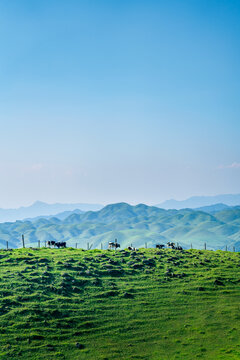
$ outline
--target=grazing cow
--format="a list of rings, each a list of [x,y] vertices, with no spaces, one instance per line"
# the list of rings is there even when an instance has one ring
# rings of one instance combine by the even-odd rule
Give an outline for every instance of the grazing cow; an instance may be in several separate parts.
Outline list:
[[[127,249],[131,251],[136,251],[137,249],[135,247],[131,246],[130,245]]]
[[[120,248],[120,244],[119,244],[116,242],[109,242],[108,247],[110,249],[114,249],[115,247],[115,251],[117,248]]]
[[[57,246],[57,248],[66,248],[66,242],[57,242],[56,241],[55,246]]]
[[[176,244],[172,242],[168,242],[167,245],[169,248],[176,249],[175,245]]]
[[[47,241],[47,245],[50,247],[51,246],[55,246],[56,244],[56,242],[54,241]]]
[[[165,246],[166,245],[160,244],[156,244],[156,248],[161,249],[163,249]]]
[[[183,248],[182,247],[177,245],[177,246],[174,245],[176,244],[172,242],[168,242],[167,245],[169,247],[176,250],[183,250]]]

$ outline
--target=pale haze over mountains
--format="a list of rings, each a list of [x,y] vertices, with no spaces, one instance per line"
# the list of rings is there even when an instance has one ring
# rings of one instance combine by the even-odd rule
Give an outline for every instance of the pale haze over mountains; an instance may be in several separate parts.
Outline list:
[[[197,208],[221,203],[224,204],[231,206],[235,206],[240,204],[240,194],[222,194],[224,195],[208,196],[197,196],[191,197],[185,200],[175,200],[173,199],[165,201],[162,203],[155,205],[158,207],[166,209],[174,209],[193,208]]]
[[[0,225],[0,244],[2,248],[6,248],[6,240],[10,248],[21,247],[21,235],[25,234],[25,243],[27,247],[34,247],[38,246],[38,240],[44,247],[47,240],[66,241],[68,247],[75,247],[77,242],[79,248],[87,248],[88,242],[93,248],[100,248],[102,243],[103,248],[107,248],[109,242],[117,238],[123,249],[131,244],[137,247],[144,247],[147,241],[148,247],[154,247],[157,243],[161,243],[165,244],[169,241],[173,241],[188,249],[191,245],[196,248],[203,249],[205,241],[208,249],[220,249],[225,250],[226,245],[229,250],[233,250],[233,246],[238,252],[240,249],[240,206],[227,208],[226,210],[219,211],[214,214],[191,209],[173,210],[167,210],[141,204],[134,206],[124,203],[119,203],[105,206],[102,210],[96,211],[90,211],[82,213],[73,213],[62,220],[56,217],[52,217],[48,219],[42,218],[30,221],[21,221],[2,223]]]
[[[104,206],[100,204],[80,203],[66,204],[60,203],[50,204],[36,200],[32,205],[15,209],[6,209],[0,208],[0,222],[14,221],[19,220],[43,217],[47,218],[55,215],[59,219],[63,219],[70,215],[73,212],[78,213],[88,211],[97,211],[103,208]],[[153,206],[165,209],[182,209],[189,208],[196,209],[208,212],[213,212],[226,209],[229,206],[233,206],[240,205],[240,194],[222,194],[224,195],[208,196],[195,196],[181,201],[172,199]]]
[[[98,210],[102,208],[102,206],[98,204],[88,204],[84,203],[66,204],[57,203],[53,204],[49,204],[39,201],[37,201],[30,206],[26,207],[22,207],[15,209],[0,209],[0,222],[12,221],[21,220],[28,218],[32,218],[42,216],[48,216],[53,215],[67,211],[72,211],[78,209],[85,211],[93,210],[94,211]]]

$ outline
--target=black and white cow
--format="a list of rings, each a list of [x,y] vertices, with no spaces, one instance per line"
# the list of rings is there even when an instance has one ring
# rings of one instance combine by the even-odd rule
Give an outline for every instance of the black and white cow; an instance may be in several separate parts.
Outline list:
[[[108,248],[110,249],[114,249],[117,250],[115,249],[120,248],[120,244],[115,241],[116,242],[109,242],[108,244]]]
[[[66,242],[57,242],[56,241],[55,246],[57,246],[57,248],[66,248]]]
[[[176,244],[172,242],[168,242],[167,245],[169,247],[176,250],[183,250],[183,248],[182,247],[177,245],[177,246],[174,245]]]
[[[175,249],[175,243],[171,242],[168,242],[167,245],[169,248]]]
[[[49,246],[55,246],[56,245],[56,241],[47,241],[47,246],[51,247]]]
[[[127,249],[131,251],[136,251],[137,249],[135,247],[131,246],[130,245]]]
[[[52,246],[59,248],[64,247],[62,248],[66,248],[66,242],[61,242],[51,241],[47,241],[47,244],[49,247]]]
[[[166,245],[160,244],[156,244],[156,248],[161,249],[163,249],[165,246]]]

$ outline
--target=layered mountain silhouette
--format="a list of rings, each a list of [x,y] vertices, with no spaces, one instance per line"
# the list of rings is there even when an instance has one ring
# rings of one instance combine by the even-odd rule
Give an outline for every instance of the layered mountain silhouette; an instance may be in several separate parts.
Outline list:
[[[31,221],[20,221],[4,223],[0,224],[0,241],[1,247],[5,247],[8,240],[9,246],[14,248],[21,246],[21,234],[25,234],[25,241],[27,246],[37,246],[39,239],[43,247],[46,240],[66,241],[68,246],[73,246],[77,243],[79,247],[86,248],[88,242],[94,248],[107,247],[108,242],[117,238],[123,248],[131,244],[137,247],[142,247],[147,243],[149,247],[155,246],[156,243],[165,243],[169,241],[177,242],[185,248],[189,248],[191,244],[196,248],[203,248],[206,241],[208,249],[225,249],[226,244],[231,250],[234,245],[236,250],[240,250],[240,207],[232,207],[213,213],[190,209],[174,210],[167,210],[141,204],[134,206],[124,203],[110,204],[98,211],[90,211],[82,213],[74,212],[69,216],[60,219],[56,217],[42,218]]]
[[[42,216],[50,216],[67,211],[72,211],[76,209],[83,211],[87,211],[91,210],[95,211],[101,209],[103,206],[99,204],[88,204],[84,203],[68,204],[63,204],[59,203],[51,204],[39,201],[37,201],[31,205],[26,207],[22,207],[15,209],[0,209],[0,222],[13,221]]]
[[[230,206],[233,206],[240,205],[240,194],[222,194],[224,195],[208,196],[195,196],[181,201],[172,199],[156,205],[158,207],[166,209],[175,209],[192,208],[196,208],[208,206],[216,204],[222,204]]]
[[[30,206],[20,207],[16,209],[6,209],[0,208],[0,223],[19,220],[30,220],[40,218],[44,218],[48,219],[54,216],[62,220],[73,212],[76,213],[91,211],[97,211],[103,208],[103,206],[99,204],[78,203],[72,204],[65,204],[61,203],[49,204],[41,201],[37,201]],[[240,205],[240,194],[230,195],[232,194],[224,194],[226,195],[208,196],[196,196],[182,201],[174,200],[168,200],[155,206],[164,209],[182,209],[189,208],[214,213],[232,206]]]

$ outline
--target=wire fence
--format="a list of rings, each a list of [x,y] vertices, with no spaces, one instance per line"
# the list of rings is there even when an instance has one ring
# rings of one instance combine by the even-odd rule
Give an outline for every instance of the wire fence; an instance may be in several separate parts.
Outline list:
[[[35,242],[25,241],[25,237],[23,233],[19,242],[18,240],[19,246],[15,246],[14,242],[5,241],[5,245],[3,239],[1,242],[0,249],[11,250],[21,248],[48,248],[55,249],[60,248],[56,245],[60,243],[56,241],[41,241],[39,240]],[[194,247],[192,242],[188,245],[184,244],[180,244],[183,250],[189,250],[193,249],[198,250],[211,250],[215,251],[220,250],[225,251],[238,252],[239,250],[233,245],[226,245],[221,247],[215,248],[207,245],[207,242],[204,242],[201,247],[199,246]],[[94,243],[86,242],[85,246],[82,246],[82,242],[78,243],[76,242],[74,246],[71,240],[71,246],[67,247],[83,250],[92,250],[94,249],[105,250],[109,248],[108,243],[102,243],[98,244],[95,248],[93,244]],[[159,245],[145,242],[143,247],[146,249],[157,248],[155,247],[162,246],[159,248],[170,248],[172,247],[165,244]],[[131,249],[131,250],[136,249],[132,243],[125,247]],[[172,249],[179,249],[179,243],[176,243],[176,246],[173,246]]]

